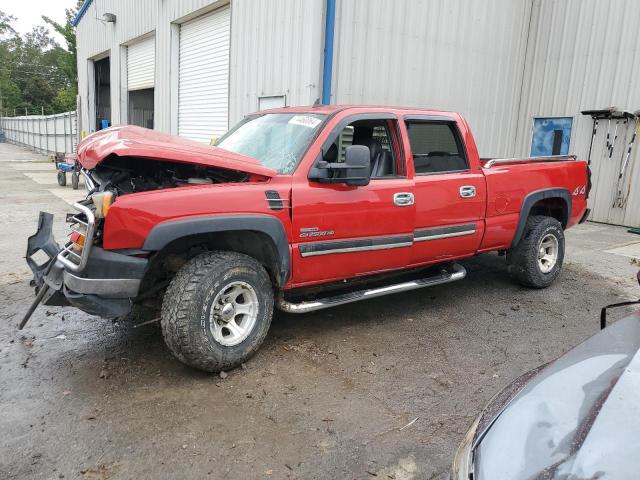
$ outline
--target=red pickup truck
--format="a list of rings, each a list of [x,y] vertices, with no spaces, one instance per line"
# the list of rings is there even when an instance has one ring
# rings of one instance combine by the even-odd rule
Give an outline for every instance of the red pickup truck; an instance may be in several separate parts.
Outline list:
[[[215,147],[136,127],[113,127],[90,135],[79,145],[78,156],[89,192],[86,199],[74,205],[77,211],[66,216],[72,230],[66,246],[59,247],[51,235],[52,215],[41,212],[38,232],[29,238],[27,256],[38,294],[23,324],[41,300],[50,305],[70,305],[102,317],[118,317],[143,308],[160,319],[163,335],[170,350],[179,360],[205,371],[218,371],[240,365],[257,350],[268,331],[274,306],[286,312],[302,313],[359,300],[463,279],[466,271],[455,261],[488,251],[505,252],[510,273],[518,282],[536,288],[548,287],[559,274],[564,256],[564,229],[586,219],[589,184],[587,164],[570,156],[514,159],[480,159],[468,123],[457,113],[405,108],[345,106],[318,106],[276,109],[249,115],[220,139]],[[51,259],[40,264],[31,256],[42,249]]]

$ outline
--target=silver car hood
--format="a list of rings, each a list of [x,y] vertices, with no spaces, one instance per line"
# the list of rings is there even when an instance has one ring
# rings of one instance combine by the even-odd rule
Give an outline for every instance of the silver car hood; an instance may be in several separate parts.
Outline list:
[[[475,452],[474,468],[477,480],[538,479],[550,480],[623,479],[640,478],[640,311],[613,324],[539,371],[505,407],[485,432],[481,433]]]

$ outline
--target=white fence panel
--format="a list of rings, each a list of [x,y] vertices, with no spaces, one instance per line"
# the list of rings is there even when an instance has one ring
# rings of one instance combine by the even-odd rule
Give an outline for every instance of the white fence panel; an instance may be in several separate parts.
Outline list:
[[[10,117],[0,117],[0,131],[3,131],[7,142],[31,148],[35,151],[43,154],[56,153],[72,153],[76,151],[78,139],[77,120],[76,112],[67,112],[53,115],[37,115]]]

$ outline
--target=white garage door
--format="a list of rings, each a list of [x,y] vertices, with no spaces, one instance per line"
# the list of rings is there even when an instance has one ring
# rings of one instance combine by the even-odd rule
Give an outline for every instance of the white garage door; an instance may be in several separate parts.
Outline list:
[[[155,58],[155,38],[151,37],[128,46],[127,57],[127,75],[128,79],[127,84],[129,91],[143,89],[154,88]]]
[[[180,30],[178,130],[180,135],[195,140],[209,143],[213,137],[220,136],[228,130],[228,94],[230,27],[230,8],[227,7],[183,24]]]

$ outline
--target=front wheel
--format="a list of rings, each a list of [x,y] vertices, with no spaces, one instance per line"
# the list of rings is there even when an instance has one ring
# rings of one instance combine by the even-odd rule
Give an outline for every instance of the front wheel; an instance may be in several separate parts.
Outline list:
[[[544,216],[531,216],[527,221],[522,238],[516,246],[507,252],[508,271],[514,279],[522,285],[534,288],[546,288],[556,279],[561,270],[564,256],[564,234],[561,224],[555,218]]]
[[[57,181],[59,185],[64,187],[66,184],[66,173],[60,170],[57,173]]]
[[[252,257],[234,252],[208,252],[191,259],[176,275],[165,293],[161,314],[162,333],[169,350],[183,363],[208,372],[215,372],[236,367],[252,356],[262,343],[270,326],[274,305],[273,290],[268,274],[262,265]]]

